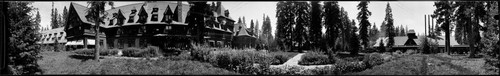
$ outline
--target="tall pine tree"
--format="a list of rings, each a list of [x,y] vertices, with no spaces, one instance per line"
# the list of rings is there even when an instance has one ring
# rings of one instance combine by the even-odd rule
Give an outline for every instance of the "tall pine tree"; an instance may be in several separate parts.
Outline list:
[[[279,1],[277,4],[277,8],[276,12],[277,22],[276,37],[277,44],[282,48],[286,49],[291,47],[292,43],[292,25],[295,25],[295,16],[294,12],[295,6],[293,2],[287,1]]]
[[[333,56],[333,52],[336,51],[337,48],[335,48],[335,42],[338,38],[340,34],[339,33],[341,28],[338,26],[341,26],[341,15],[340,6],[339,6],[337,1],[325,1],[324,4],[324,13],[323,17],[325,21],[324,26],[326,29],[325,36],[327,45],[329,48],[327,52],[330,58],[331,57]]]
[[[1,45],[4,46],[8,46],[8,51],[6,55],[6,62],[7,66],[2,66],[10,69],[2,69],[2,75],[6,70],[8,74],[18,75],[39,74],[43,73],[41,69],[37,63],[37,60],[41,59],[41,56],[39,56],[40,50],[40,46],[36,42],[40,40],[41,35],[38,31],[37,23],[40,19],[34,19],[29,13],[36,9],[32,5],[31,7],[31,2],[21,2],[13,1],[9,2],[2,3],[2,9],[3,11],[5,6],[9,11],[5,11],[5,18],[9,28],[7,28],[6,34],[9,40],[8,45]]]
[[[448,1],[444,0],[446,1],[441,1],[435,2],[434,6],[437,8],[434,11],[434,15],[433,13],[432,17],[437,19],[437,24],[439,24],[441,30],[443,30],[445,33],[445,45],[446,43],[445,51],[449,53],[447,54],[450,54],[449,48],[449,44],[450,28],[450,22],[451,24],[450,18],[453,14],[452,2],[450,1]],[[457,35],[460,35],[460,33],[457,33]],[[459,26],[461,25],[457,25],[457,27]],[[440,30],[436,30],[439,31],[441,31]]]
[[[297,18],[295,20],[297,24],[295,26],[294,30],[293,37],[295,37],[293,41],[295,42],[297,49],[299,52],[303,52],[304,45],[308,42],[308,30],[310,23],[310,13],[309,11],[310,7],[308,3],[306,2],[295,2],[296,4],[296,8],[295,13]]]
[[[357,5],[357,9],[361,11],[358,14],[357,19],[361,22],[359,23],[360,27],[360,37],[362,41],[361,41],[364,48],[368,47],[369,40],[368,37],[368,29],[371,25],[368,19],[371,14],[371,13],[368,9],[368,4],[369,2],[364,0],[362,1]]]
[[[321,26],[322,20],[322,15],[321,17],[322,12],[322,8],[319,3],[319,1],[311,1],[311,20],[310,24],[311,22],[309,33],[310,33],[309,40],[310,38],[312,48],[320,48],[318,47],[323,45],[323,43],[321,42],[322,30],[321,32],[322,28],[322,24]]]
[[[386,14],[384,22],[386,22],[386,25],[385,25],[387,29],[386,28],[386,33],[385,31],[387,38],[388,36],[388,42],[386,47],[392,47],[394,44],[394,35],[395,37],[394,29],[395,31],[394,27],[392,15],[392,11],[389,3],[387,3],[386,12]]]

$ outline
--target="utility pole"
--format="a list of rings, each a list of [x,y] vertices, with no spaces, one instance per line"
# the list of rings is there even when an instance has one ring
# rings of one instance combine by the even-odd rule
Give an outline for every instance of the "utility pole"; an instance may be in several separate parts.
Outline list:
[[[426,38],[427,32],[427,17],[428,16],[424,15],[424,38]]]

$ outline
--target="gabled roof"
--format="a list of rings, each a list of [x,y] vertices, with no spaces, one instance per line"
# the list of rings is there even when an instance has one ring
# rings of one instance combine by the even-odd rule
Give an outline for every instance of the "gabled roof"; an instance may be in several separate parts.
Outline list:
[[[95,23],[89,22],[85,16],[86,14],[87,16],[87,12],[88,8],[85,6],[79,4],[73,3],[71,1],[70,6],[70,7],[73,6],[77,13],[81,21],[82,19],[82,22],[87,23],[92,25]]]
[[[56,39],[60,37],[62,38],[60,39],[58,39],[58,43],[66,43],[67,41],[65,37],[66,37],[66,34],[64,30],[64,27],[60,27],[58,28],[47,30],[45,30],[40,32],[42,35],[41,40],[36,43],[42,44],[46,44],[53,43],[56,41],[53,39],[52,38],[56,38]],[[47,38],[51,38],[50,39],[47,40]],[[57,36],[56,34],[57,32]]]
[[[234,25],[236,26],[236,25],[239,27],[234,27],[239,29],[234,31],[238,32],[234,34],[236,35],[234,36],[246,36],[253,37],[247,32],[249,31],[245,29],[247,29],[245,24],[241,23],[239,23]]]
[[[114,9],[105,10],[107,11],[105,12],[111,13],[115,13],[120,9],[125,18],[123,26],[133,25],[137,25],[140,23],[135,23],[138,20],[139,16],[137,15],[134,16],[134,23],[130,23],[127,22],[132,9],[139,9],[145,4],[144,9],[146,12],[148,16],[145,24],[167,24],[161,21],[163,17],[167,7],[168,6],[173,6],[169,9],[173,9],[176,7],[172,7],[175,6],[177,7],[177,1],[157,1],[155,2],[138,3],[126,5],[118,7],[117,7]],[[182,22],[179,22],[173,21],[172,24],[179,25],[187,25],[185,22],[187,15],[188,10],[189,12],[190,6],[189,4],[182,3],[182,18],[180,21]],[[153,8],[157,7],[158,9],[158,21],[151,21],[152,15],[151,13],[153,9]],[[105,23],[106,25],[109,24],[109,18],[110,20],[112,16],[108,15],[107,19],[105,19]],[[112,26],[107,26],[110,27],[116,27],[119,25],[114,25]],[[138,10],[136,14],[139,12]]]

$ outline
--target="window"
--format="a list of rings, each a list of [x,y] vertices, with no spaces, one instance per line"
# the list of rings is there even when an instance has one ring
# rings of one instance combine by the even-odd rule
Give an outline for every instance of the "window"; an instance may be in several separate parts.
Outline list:
[[[164,32],[165,33],[169,33],[167,32],[173,28],[170,26],[166,26]]]
[[[142,26],[140,27],[138,32],[141,33],[146,33],[146,26]]]
[[[65,32],[60,32],[60,37],[62,37],[64,33]]]
[[[173,14],[169,6],[167,6],[166,11],[164,13],[163,20],[162,18],[161,22],[171,23],[173,15]]]
[[[139,23],[143,24],[147,22],[148,15],[144,8],[145,7],[141,7],[140,11],[138,13],[139,18],[137,22],[135,23]]]
[[[113,13],[113,16],[110,20],[108,25],[110,25],[108,26],[114,25],[114,19],[117,18],[118,14],[119,13]]]
[[[153,8],[151,21],[158,21],[158,8],[154,7],[156,8]]]
[[[125,18],[122,13],[120,9],[119,8],[117,15],[117,17],[115,17],[117,20],[116,25],[123,25],[123,23],[125,19]]]
[[[118,35],[122,34],[122,30],[119,28],[117,31],[117,33]]]
[[[61,40],[62,37],[58,37],[58,40]]]
[[[109,22],[109,26],[112,26],[114,22],[114,19],[111,19]]]
[[[129,19],[127,23],[133,23],[134,22],[134,18],[135,14],[137,11],[136,9],[132,9],[131,12],[130,16],[129,14]]]

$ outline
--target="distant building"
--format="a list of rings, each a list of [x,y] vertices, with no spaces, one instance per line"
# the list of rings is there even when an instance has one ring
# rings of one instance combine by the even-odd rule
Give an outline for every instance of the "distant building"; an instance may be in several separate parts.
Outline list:
[[[99,27],[100,29],[99,35],[101,39],[97,39],[101,41],[100,45],[105,48],[112,49],[118,48],[137,47],[142,48],[148,46],[159,46],[160,48],[173,47],[188,47],[187,45],[191,43],[198,36],[191,31],[196,30],[201,30],[189,25],[188,19],[190,16],[189,10],[191,5],[174,1],[156,1],[154,2],[138,3],[121,6],[113,9],[105,10],[108,14],[104,22],[101,22]],[[233,38],[234,29],[233,31],[234,21],[229,15],[229,11],[222,6],[220,2],[217,3],[210,6],[212,13],[203,18],[205,18],[205,28],[203,28],[205,36],[203,37],[203,41],[213,46],[226,46],[230,45]],[[84,48],[84,47],[93,48],[93,45],[87,45],[95,40],[94,25],[94,21],[88,19],[86,11],[88,8],[82,5],[71,3],[69,8],[67,24],[64,29],[68,34],[67,38],[69,42],[80,43],[84,45],[83,47],[78,46],[76,48]]]
[[[57,45],[60,50],[64,50],[65,48],[65,46],[63,46],[67,43],[66,34],[64,30],[63,29],[65,28],[60,27],[62,28],[57,28],[48,30],[44,30],[40,32],[42,36],[41,35],[41,39],[36,43],[41,44],[42,48],[43,49],[50,50],[54,50],[54,46],[56,46]]]
[[[233,34],[234,38],[235,36],[233,43],[233,47],[240,48],[256,47],[255,46],[255,40],[257,39],[254,34],[253,36],[250,32],[248,28],[247,30],[246,24],[242,23],[239,23],[235,24],[235,25],[234,29],[236,33]]]
[[[392,47],[392,49],[399,50],[406,50],[411,49],[416,50],[421,46],[418,46],[422,43],[421,41],[422,37],[417,37],[413,29],[411,29],[407,32],[407,36],[395,36],[394,39],[394,44]],[[455,50],[461,49],[468,48],[468,45],[462,45],[458,44],[454,37],[450,37],[450,48],[453,49],[457,49]],[[445,45],[445,43],[444,36],[437,37],[442,39],[435,39],[427,38],[430,40],[435,41],[438,43],[438,47],[440,51],[444,51]],[[382,37],[378,39],[377,39],[375,44],[372,46],[376,48],[380,47],[380,41],[383,41],[385,47],[387,47],[388,41],[388,37]]]

